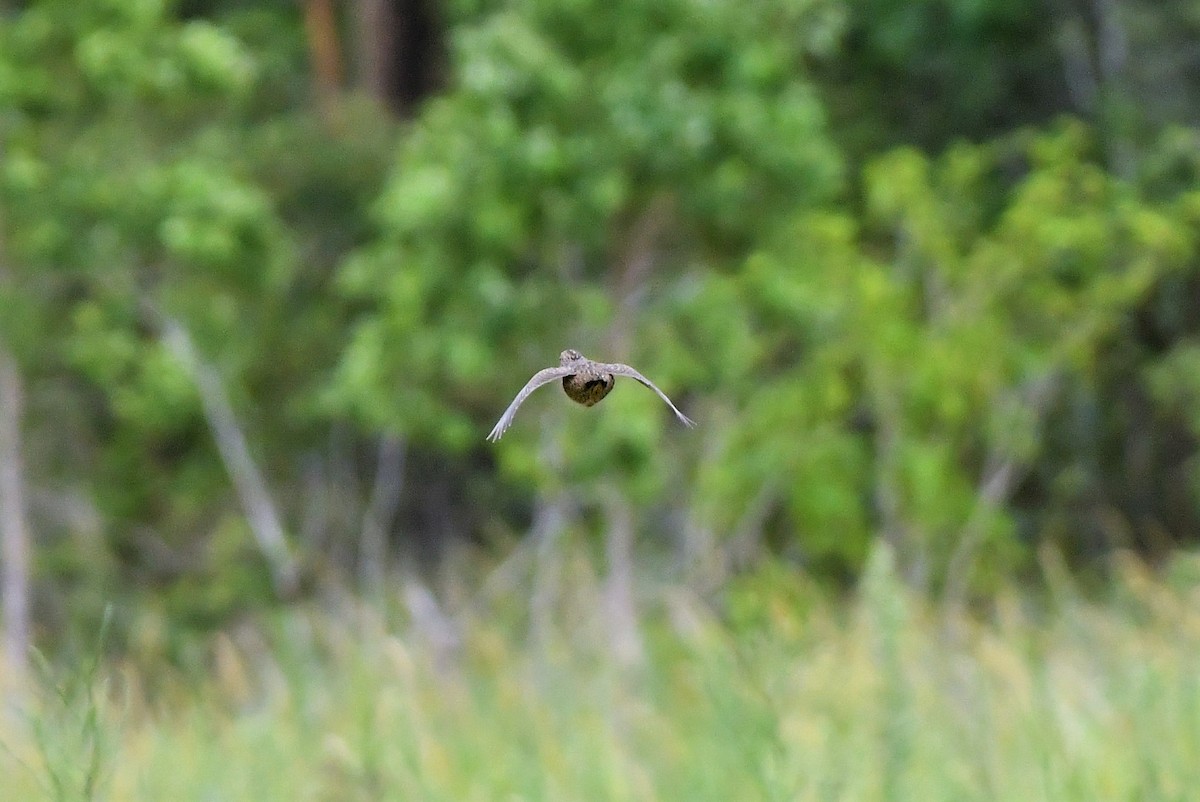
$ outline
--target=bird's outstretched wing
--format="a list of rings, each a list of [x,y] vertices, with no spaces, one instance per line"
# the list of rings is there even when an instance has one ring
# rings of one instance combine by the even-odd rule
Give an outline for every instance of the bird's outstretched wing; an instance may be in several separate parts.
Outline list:
[[[532,392],[541,386],[555,380],[571,375],[576,372],[575,368],[558,366],[541,370],[534,375],[518,393],[486,438],[493,442],[497,441],[511,425],[516,412],[519,407]]]
[[[600,370],[618,376],[626,376],[636,380],[653,391],[669,406],[680,421],[687,427],[695,427],[695,422],[689,418],[678,409],[666,394],[661,391],[656,385],[632,367],[619,363],[606,363],[597,366]]]

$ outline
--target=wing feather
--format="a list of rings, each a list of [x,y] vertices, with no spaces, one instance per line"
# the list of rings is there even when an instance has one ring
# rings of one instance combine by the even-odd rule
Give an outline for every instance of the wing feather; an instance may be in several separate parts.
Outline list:
[[[574,368],[558,366],[541,370],[534,375],[519,392],[505,411],[487,437],[488,441],[496,442],[511,425],[516,412],[519,407],[532,392],[543,385],[555,380],[570,375],[575,372]]]
[[[694,427],[696,423],[679,410],[666,394],[659,389],[656,385],[632,367],[621,363],[605,363],[597,366],[600,370],[616,375],[629,377],[634,379],[653,391],[668,405],[680,421],[687,427]]]

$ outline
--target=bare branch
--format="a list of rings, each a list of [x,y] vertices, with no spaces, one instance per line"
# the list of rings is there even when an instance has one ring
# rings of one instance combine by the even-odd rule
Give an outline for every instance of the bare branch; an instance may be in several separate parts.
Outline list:
[[[398,437],[385,435],[380,438],[374,483],[363,522],[360,540],[359,565],[359,579],[365,586],[374,589],[382,588],[386,579],[387,567],[387,531],[395,516],[402,493],[404,468],[406,457],[406,441]]]
[[[29,596],[30,592],[30,542],[24,497],[21,435],[22,393],[21,377],[15,360],[4,344],[0,342],[0,555],[3,563],[2,590],[5,667],[12,677],[14,687],[20,687],[27,675],[30,634]]]
[[[176,320],[163,316],[162,321],[164,343],[190,374],[198,391],[205,416],[229,476],[240,499],[249,525],[261,551],[272,572],[277,593],[285,597],[294,594],[298,584],[297,565],[288,545],[281,522],[262,475],[252,457],[217,370],[200,358],[186,329]]]
[[[1026,467],[1016,456],[992,453],[988,458],[972,512],[965,525],[947,567],[944,603],[947,610],[958,611],[964,603],[976,554],[986,534],[986,528],[996,511],[1010,496],[1024,475]],[[1051,374],[1032,383],[1025,392],[1025,398],[1020,401],[1032,410],[1035,420],[1039,422],[1043,419],[1058,387],[1057,375]]]
[[[924,555],[905,521],[899,475],[899,450],[902,436],[900,432],[902,416],[893,390],[879,365],[868,367],[868,391],[876,415],[874,473],[874,497],[883,540],[887,542],[901,567],[901,572],[910,587],[924,586],[925,581]]]
[[[444,610],[431,590],[417,576],[410,576],[402,583],[403,599],[415,631],[427,647],[436,667],[440,670],[447,670],[453,667],[455,656],[461,651],[462,639],[458,620]]]
[[[639,664],[643,658],[644,650],[638,626],[634,589],[633,564],[634,523],[630,504],[620,491],[613,488],[606,505],[609,521],[609,526],[605,542],[608,565],[605,598],[612,655],[618,665],[628,667]]]
[[[549,642],[552,631],[554,595],[559,583],[560,556],[557,552],[558,541],[567,527],[571,517],[572,505],[568,495],[562,492],[556,492],[538,499],[530,536],[535,545],[535,560],[530,597],[530,615],[533,637],[542,647]]]

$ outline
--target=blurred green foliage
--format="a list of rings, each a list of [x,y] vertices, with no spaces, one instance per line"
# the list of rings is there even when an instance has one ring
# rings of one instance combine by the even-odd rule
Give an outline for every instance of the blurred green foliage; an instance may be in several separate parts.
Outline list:
[[[838,583],[858,575],[874,538],[891,541],[903,576],[929,590],[987,590],[1051,543],[1085,567],[1117,545],[1158,556],[1200,532],[1197,306],[1200,179],[1195,106],[1176,95],[1198,81],[1168,58],[1183,54],[1196,21],[1179,7],[1139,5],[1103,19],[1026,0],[897,3],[878,0],[458,1],[443,6],[444,85],[402,121],[353,91],[327,107],[312,99],[300,10],[295,4],[100,2],[35,1],[0,10],[0,339],[17,355],[32,400],[24,420],[43,586],[94,594],[129,579],[132,592],[197,599],[194,617],[235,609],[261,574],[231,543],[246,530],[192,380],[160,340],[163,316],[181,321],[219,373],[294,539],[314,569],[355,567],[380,442],[403,442],[408,462],[387,536],[397,548],[441,551],[450,540],[497,544],[524,533],[538,510],[565,494],[578,506],[566,525],[587,537],[610,528],[614,497],[633,505],[637,532],[666,535],[664,548],[770,553]],[[499,447],[482,438],[522,382],[566,347],[639,366],[701,423],[693,433],[679,429],[652,396],[625,384],[586,414],[546,390],[532,397]],[[106,557],[82,573],[61,556],[99,543]],[[1171,98],[1146,91],[1168,77]]]

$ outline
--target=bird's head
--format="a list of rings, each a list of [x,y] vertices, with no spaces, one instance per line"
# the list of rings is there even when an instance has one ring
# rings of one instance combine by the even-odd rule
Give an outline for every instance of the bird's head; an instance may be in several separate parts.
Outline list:
[[[581,353],[573,349],[566,349],[560,353],[560,366],[566,366],[578,361],[584,359]]]

